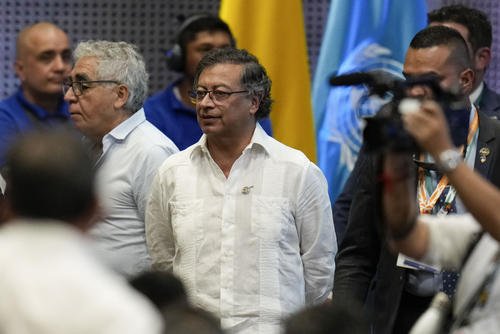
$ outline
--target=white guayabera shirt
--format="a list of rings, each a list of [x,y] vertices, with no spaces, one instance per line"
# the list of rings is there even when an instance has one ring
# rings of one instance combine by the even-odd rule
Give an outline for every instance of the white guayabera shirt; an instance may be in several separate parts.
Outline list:
[[[151,196],[146,213],[146,236],[154,268],[170,270],[182,278],[192,302],[219,315],[223,327],[237,333],[279,333],[282,318],[306,305],[321,303],[326,299],[333,286],[334,260],[337,248],[332,216],[326,181],[321,171],[300,152],[283,145],[267,135],[257,123],[252,140],[234,164],[227,179],[207,151],[205,135],[193,146],[168,158],[161,167],[152,187]]]

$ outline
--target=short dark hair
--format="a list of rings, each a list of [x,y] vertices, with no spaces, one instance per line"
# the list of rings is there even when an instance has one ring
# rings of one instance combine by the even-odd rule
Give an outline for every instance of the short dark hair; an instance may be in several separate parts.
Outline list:
[[[163,313],[164,317],[164,334],[189,334],[193,333],[202,334],[223,334],[224,332],[220,325],[220,320],[207,311],[200,308],[185,304],[183,305],[174,305],[165,309]]]
[[[169,272],[157,271],[146,271],[131,279],[130,282],[131,286],[148,298],[159,310],[162,310],[169,306],[177,304],[187,304],[187,295],[183,283],[173,274]]]
[[[315,334],[361,334],[368,333],[368,321],[363,313],[362,309],[356,302],[343,302],[335,303],[331,305],[327,304],[320,304],[303,309],[284,320],[284,334],[300,334],[304,333]]]
[[[195,39],[198,33],[207,31],[210,32],[223,32],[228,34],[230,38],[232,47],[236,46],[235,45],[235,40],[233,35],[227,23],[225,22],[217,16],[211,14],[205,13],[199,13],[201,14],[196,14],[190,17],[185,18],[181,26],[182,27],[178,33],[177,38],[177,44],[181,47],[183,56],[186,54],[186,48],[187,44]]]
[[[439,22],[439,23],[452,22],[460,24],[467,28],[468,32],[469,41],[472,47],[474,53],[481,47],[491,47],[492,41],[492,26],[486,14],[478,9],[468,7],[459,4],[455,5],[445,6],[430,12],[427,16],[429,24]]]
[[[95,197],[93,165],[87,150],[83,145],[80,139],[68,131],[51,129],[43,131],[31,131],[20,135],[13,143],[7,153],[6,159],[7,173],[6,178],[8,186],[6,195],[13,213],[18,216],[40,219],[53,219],[65,221],[70,223],[86,214],[94,206]]]
[[[444,26],[430,26],[418,32],[413,38],[410,43],[410,48],[417,49],[428,48],[436,46],[441,46],[443,45],[449,47],[451,51],[449,60],[450,60],[461,70],[471,68],[471,58],[467,44],[459,32],[454,29]]]
[[[257,120],[268,116],[271,110],[272,101],[271,96],[271,87],[272,83],[264,67],[259,62],[257,58],[246,50],[227,47],[228,48],[213,49],[206,54],[198,64],[194,80],[194,87],[197,86],[200,74],[207,68],[219,64],[234,64],[243,65],[242,73],[240,81],[244,88],[249,91],[249,94],[258,97],[260,101],[259,108],[255,115]]]

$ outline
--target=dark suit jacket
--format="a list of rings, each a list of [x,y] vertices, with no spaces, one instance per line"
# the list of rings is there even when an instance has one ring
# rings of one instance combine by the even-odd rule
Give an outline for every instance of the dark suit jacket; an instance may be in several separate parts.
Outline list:
[[[359,184],[360,169],[364,168],[366,163],[367,163],[366,154],[363,154],[363,146],[358,156],[358,159],[350,176],[344,185],[344,189],[337,198],[333,208],[333,219],[334,219],[338,245],[340,245],[344,235],[348,220],[349,209],[353,198],[354,192],[350,189],[357,189]],[[490,117],[500,120],[500,94],[497,93],[489,88],[485,83],[478,108],[481,111]]]
[[[479,109],[486,114],[491,117],[500,120],[500,94],[497,93],[489,88],[485,82],[484,87],[479,103]]]
[[[335,213],[339,216],[348,217],[348,224],[337,255],[336,264],[335,283],[333,293],[333,300],[353,300],[359,303],[364,303],[368,313],[372,316],[373,329],[375,334],[391,333],[398,310],[401,296],[406,279],[405,271],[396,267],[396,261],[397,255],[391,253],[385,244],[379,228],[380,224],[377,210],[380,200],[376,187],[376,160],[364,154],[360,159],[342,193],[348,194],[341,198],[341,205],[335,205],[334,210],[343,210]],[[475,169],[500,188],[500,122],[492,119],[480,112],[479,117],[479,134],[476,154]],[[480,163],[478,151],[484,147],[488,147],[490,152],[485,163]],[[350,207],[345,199],[349,197],[353,198]]]

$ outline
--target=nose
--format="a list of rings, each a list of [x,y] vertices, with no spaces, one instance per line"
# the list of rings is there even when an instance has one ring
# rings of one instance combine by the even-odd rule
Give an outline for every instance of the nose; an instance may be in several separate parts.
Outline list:
[[[207,92],[203,98],[196,103],[201,107],[207,106],[213,106],[214,104],[213,99],[212,101],[211,93],[209,92]]]
[[[58,55],[54,58],[53,63],[53,69],[56,71],[61,72],[65,72],[69,70],[70,68],[69,63],[61,56],[63,55]]]
[[[76,95],[75,95],[73,90],[70,86],[64,94],[64,100],[68,102],[75,102],[77,99]]]

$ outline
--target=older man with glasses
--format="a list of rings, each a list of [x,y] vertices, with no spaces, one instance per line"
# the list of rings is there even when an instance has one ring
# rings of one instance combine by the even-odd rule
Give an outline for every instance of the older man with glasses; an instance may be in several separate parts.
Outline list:
[[[150,268],[150,260],[145,243],[144,224],[146,202],[152,181],[160,164],[170,155],[178,151],[176,145],[146,120],[142,106],[147,93],[148,76],[143,58],[134,46],[125,42],[87,41],[79,44],[74,53],[75,65],[71,72],[69,80],[63,84],[65,100],[69,102],[69,111],[75,126],[86,138],[94,154],[100,192],[104,207],[101,221],[89,232],[94,238],[99,251],[107,262],[120,273],[130,277]]]
[[[196,305],[207,309],[220,317],[222,326],[232,333],[280,333],[281,318],[308,305],[322,303],[327,299],[333,280],[336,241],[326,181],[320,170],[300,152],[284,145],[267,135],[256,120],[268,116],[271,105],[270,89],[271,83],[265,70],[254,56],[243,50],[227,48],[209,51],[199,64],[195,76],[194,88],[190,95],[195,103],[198,122],[204,133],[199,141],[185,150],[168,158],[160,168],[153,185],[146,215],[146,234],[154,269],[171,271],[183,279],[190,298]]]

